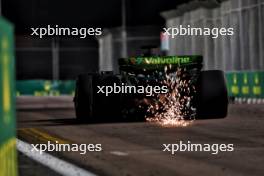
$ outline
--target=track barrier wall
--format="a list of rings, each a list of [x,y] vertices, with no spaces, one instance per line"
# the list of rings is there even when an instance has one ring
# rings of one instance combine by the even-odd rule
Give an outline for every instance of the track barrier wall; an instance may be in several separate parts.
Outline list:
[[[40,96],[51,96],[70,95],[74,95],[75,86],[75,82],[74,80],[60,81],[40,80],[21,80],[16,82],[16,86],[17,88],[16,92],[17,96],[23,95]]]
[[[229,95],[230,97],[241,98],[252,98],[263,99],[264,97],[264,71],[246,71],[242,72],[230,72],[226,74],[226,78],[227,82]]]
[[[15,82],[14,76],[15,70],[14,49],[13,26],[8,21],[1,17],[0,18],[0,176],[17,176],[17,166],[16,143],[16,130],[15,107],[15,86],[14,82]]]
[[[234,72],[226,72],[226,80],[228,89],[229,97],[242,98],[264,98],[264,71],[238,71]],[[38,80],[22,80],[16,82],[17,91],[17,96],[25,95],[38,96],[51,96],[70,95],[74,95],[75,84],[75,80],[60,81]]]

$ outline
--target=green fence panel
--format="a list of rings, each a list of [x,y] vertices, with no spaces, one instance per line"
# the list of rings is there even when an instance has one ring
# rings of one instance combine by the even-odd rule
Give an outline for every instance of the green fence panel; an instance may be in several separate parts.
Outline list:
[[[242,80],[241,83],[241,97],[249,98],[252,97],[251,88],[252,88],[251,73],[247,72],[244,72],[239,74],[240,75]]]
[[[16,128],[15,111],[15,107],[14,69],[14,48],[13,27],[11,24],[1,17],[0,18],[0,159],[0,176],[13,176],[17,175],[17,169],[16,146]]]
[[[68,94],[72,95],[74,94],[75,86],[75,81],[69,80],[67,81],[61,81],[58,88],[62,95],[63,94]]]
[[[75,81],[73,80],[58,81],[42,80],[19,80],[21,81],[16,81],[17,95],[24,95],[43,96],[53,96],[68,95],[72,95],[74,94],[75,86]]]
[[[44,81],[40,80],[26,80],[24,81],[17,81],[16,83],[17,91],[19,94],[26,95],[34,95],[35,92],[39,92],[45,90],[44,83]],[[50,88],[45,88],[48,89]]]
[[[227,82],[229,96],[241,98],[264,98],[264,72],[258,71],[242,71],[238,72],[230,72],[226,74],[226,78]]]
[[[229,96],[238,97],[242,96],[241,95],[241,80],[242,82],[240,74],[236,73],[228,73],[226,77],[227,77],[227,81]]]
[[[260,98],[264,98],[264,72],[254,72],[254,74],[253,72],[251,76],[252,78],[252,91],[253,97]]]

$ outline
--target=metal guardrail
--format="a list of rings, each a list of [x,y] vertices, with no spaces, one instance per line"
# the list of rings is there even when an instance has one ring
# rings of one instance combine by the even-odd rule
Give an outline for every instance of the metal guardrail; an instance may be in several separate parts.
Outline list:
[[[192,35],[177,36],[174,38],[168,37],[169,48],[167,55],[174,55],[199,54],[204,56],[204,67],[206,70],[213,69],[220,69],[225,71],[242,70],[264,70],[264,10],[264,0],[226,0],[215,6],[210,6],[208,5],[214,1],[192,1],[177,8],[177,9],[161,13],[166,20],[166,27],[178,27],[182,25],[186,27],[189,25],[194,28],[234,28],[234,36],[220,36],[216,39],[212,39],[210,36]]]

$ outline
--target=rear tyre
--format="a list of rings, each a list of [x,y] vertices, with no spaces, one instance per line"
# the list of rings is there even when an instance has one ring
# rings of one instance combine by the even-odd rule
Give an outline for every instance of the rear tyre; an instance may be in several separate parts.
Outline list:
[[[86,120],[87,121],[92,120],[93,112],[92,102],[93,100],[93,80],[99,75],[95,74],[81,74],[83,75],[79,75],[76,81],[75,95],[74,99],[75,111],[77,120],[82,120],[82,121]]]
[[[78,76],[76,83],[74,102],[76,115],[77,120],[92,122],[109,122],[114,121],[121,117],[120,112],[121,114],[120,105],[120,95],[111,93],[107,96],[103,93],[97,93],[99,89],[97,86],[105,86],[109,85],[113,86],[113,83],[120,84],[119,78],[113,75],[88,74],[83,74]]]
[[[223,118],[227,116],[228,110],[228,97],[224,72],[219,70],[211,70],[209,71],[202,71],[200,75],[198,80],[197,91],[197,117],[195,117],[199,119],[218,118]]]

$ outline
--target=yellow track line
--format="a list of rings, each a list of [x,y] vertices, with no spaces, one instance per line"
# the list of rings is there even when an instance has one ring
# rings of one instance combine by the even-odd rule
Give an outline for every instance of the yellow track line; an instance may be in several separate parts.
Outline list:
[[[48,142],[48,141],[56,143],[57,140],[57,143],[64,144],[68,144],[72,143],[72,142],[56,137],[49,134],[41,130],[34,128],[20,128],[19,130],[18,128],[18,133],[22,135],[24,134],[30,137],[32,137],[42,142]]]

